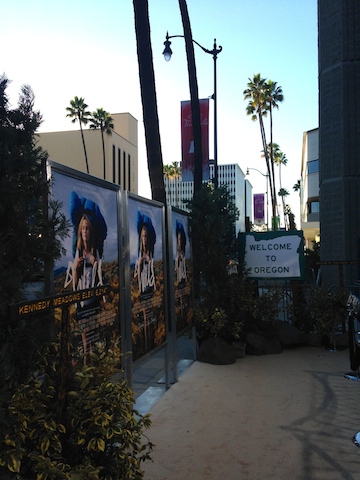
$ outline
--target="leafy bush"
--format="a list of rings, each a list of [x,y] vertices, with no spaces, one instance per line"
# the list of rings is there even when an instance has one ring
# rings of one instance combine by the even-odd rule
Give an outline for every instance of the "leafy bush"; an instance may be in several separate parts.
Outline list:
[[[309,296],[308,303],[310,313],[317,332],[321,335],[327,335],[331,336],[334,327],[341,324],[345,321],[347,313],[346,307],[348,294],[344,289],[330,293],[322,288],[315,287],[311,289]]]
[[[7,89],[10,82],[4,74],[0,76],[0,188],[1,194],[0,217],[0,242],[1,246],[0,265],[1,278],[0,287],[0,426],[0,433],[5,428],[7,404],[10,399],[12,385],[20,384],[27,377],[33,366],[31,362],[34,353],[44,341],[49,341],[51,321],[43,317],[29,316],[26,321],[12,319],[8,309],[10,305],[24,300],[24,284],[38,278],[43,278],[45,267],[62,254],[62,241],[67,235],[68,225],[58,202],[53,201],[48,205],[47,199],[51,185],[46,174],[47,153],[37,146],[37,137],[36,132],[42,121],[40,113],[34,109],[35,96],[28,84],[22,86],[17,107],[12,108],[7,95]]]
[[[243,340],[247,333],[255,328],[264,330],[277,319],[280,291],[273,287],[258,295],[256,283],[246,278],[246,271],[241,269],[239,255],[239,243],[235,233],[235,223],[238,217],[238,213],[228,189],[224,186],[216,189],[209,185],[201,190],[190,204],[191,214],[191,224],[193,237],[194,269],[198,276],[194,317],[198,340],[202,341],[209,337],[220,336],[230,343],[236,340]]]
[[[224,283],[228,277],[227,270],[228,261],[236,258],[237,250],[235,224],[238,214],[232,196],[225,185],[215,189],[209,184],[201,189],[189,204],[191,213],[190,222],[192,241],[195,288],[195,296],[211,310],[220,307]]]
[[[133,409],[134,401],[131,390],[118,367],[119,361],[119,351],[115,342],[110,349],[105,350],[102,344],[97,345],[95,351],[91,353],[92,365],[85,365],[77,352],[73,352],[73,361],[67,373],[68,391],[64,391],[62,377],[64,365],[60,363],[61,353],[59,339],[55,339],[38,357],[38,371],[25,383],[19,387],[13,396],[9,406],[11,424],[5,433],[0,449],[0,472],[3,476],[7,470],[20,474],[20,479],[54,480],[70,478],[74,480],[92,480],[142,479],[141,462],[149,458],[153,446],[144,434],[144,430],[150,427],[149,415],[142,416]]]

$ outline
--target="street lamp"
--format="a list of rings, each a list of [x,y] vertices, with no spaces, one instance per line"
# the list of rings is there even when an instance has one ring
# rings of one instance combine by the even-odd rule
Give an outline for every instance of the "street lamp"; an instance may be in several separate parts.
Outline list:
[[[255,168],[250,168],[248,167],[246,171],[246,176],[251,174],[249,170],[254,170],[256,171],[263,176],[266,177],[266,220],[267,230],[269,230],[268,219],[269,219],[268,208],[269,203],[268,202],[268,186],[269,174],[267,173],[265,174]]]
[[[211,98],[214,100],[214,175],[213,182],[216,189],[218,186],[218,170],[217,147],[217,77],[216,62],[218,54],[222,51],[222,47],[220,45],[217,49],[216,38],[214,41],[213,49],[211,50],[205,48],[193,39],[191,39],[193,43],[199,46],[204,52],[212,55],[214,62],[214,92]],[[171,46],[170,38],[186,38],[182,35],[177,35],[169,36],[167,31],[166,37],[166,41],[164,42],[165,48],[163,52],[164,58],[167,62],[170,61],[172,54]]]

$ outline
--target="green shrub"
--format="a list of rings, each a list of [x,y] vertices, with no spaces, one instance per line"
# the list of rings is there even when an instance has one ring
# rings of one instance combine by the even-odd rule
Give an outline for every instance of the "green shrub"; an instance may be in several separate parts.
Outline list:
[[[311,289],[309,296],[308,303],[310,313],[317,332],[321,335],[332,335],[333,328],[341,324],[345,321],[347,314],[346,306],[347,302],[348,294],[344,289],[334,292],[329,292],[322,288],[315,287]]]
[[[11,424],[4,436],[0,449],[0,474],[9,471],[20,474],[20,479],[54,480],[70,478],[74,480],[89,480],[142,479],[141,462],[149,458],[153,446],[144,434],[144,430],[150,427],[149,415],[142,416],[133,409],[134,400],[132,392],[117,365],[119,364],[119,351],[115,342],[107,351],[101,344],[97,345],[95,351],[91,353],[91,364],[85,365],[78,353],[73,351],[72,362],[67,373],[67,391],[63,389],[62,375],[64,366],[60,364],[60,343],[58,339],[51,343],[39,357],[37,364],[39,369],[28,381],[19,387],[13,396],[9,406],[9,412]]]

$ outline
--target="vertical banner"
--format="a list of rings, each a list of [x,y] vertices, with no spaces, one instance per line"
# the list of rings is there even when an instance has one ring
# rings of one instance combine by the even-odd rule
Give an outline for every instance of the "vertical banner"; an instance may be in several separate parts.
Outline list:
[[[164,277],[163,232],[163,207],[129,197],[128,202],[129,251],[130,267],[131,305],[131,329],[133,360],[137,359],[164,343],[166,339],[165,314]]]
[[[110,286],[107,295],[93,295],[89,294],[71,306],[71,317],[74,321],[74,329],[81,332],[79,346],[84,354],[90,353],[94,343],[100,341],[108,344],[112,337],[120,335],[119,308],[120,301],[119,274],[119,243],[118,234],[120,227],[118,223],[118,213],[119,193],[118,189],[111,190],[100,184],[91,183],[77,176],[77,172],[73,171],[74,176],[61,173],[61,169],[52,171],[53,182],[52,191],[52,198],[62,203],[62,212],[67,219],[70,227],[68,237],[63,240],[63,256],[54,263],[54,293],[76,292],[94,287],[98,287],[97,293],[106,285]]]
[[[194,181],[194,146],[192,122],[191,101],[181,101],[181,128],[182,150],[182,181]],[[200,107],[201,135],[202,135],[202,172],[203,180],[210,180],[209,159],[209,99],[199,99]]]
[[[254,218],[254,224],[258,225],[265,224],[265,195],[263,194],[254,194],[253,196]]]
[[[192,272],[191,249],[189,237],[189,233],[188,216],[172,210],[171,230],[172,240],[172,260],[174,280],[174,292],[175,312],[176,332],[177,334],[191,326],[193,321],[192,290]]]

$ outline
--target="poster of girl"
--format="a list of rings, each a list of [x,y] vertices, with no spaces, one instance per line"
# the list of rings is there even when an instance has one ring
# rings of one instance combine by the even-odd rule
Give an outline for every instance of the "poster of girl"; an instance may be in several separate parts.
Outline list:
[[[131,306],[132,354],[135,360],[162,345],[166,338],[164,283],[163,220],[164,210],[162,205],[129,196],[127,213],[129,229],[129,257],[130,265],[128,281],[130,286]]]
[[[135,266],[134,277],[138,279],[139,290],[142,295],[151,293],[156,287],[156,282],[154,270],[154,251],[156,240],[156,233],[151,218],[145,214],[138,211],[136,220],[138,235],[138,259]]]
[[[176,332],[178,333],[188,328],[192,325],[193,310],[192,303],[192,271],[191,252],[188,231],[188,216],[173,210],[172,213],[172,233],[174,276],[174,286],[175,312]]]
[[[186,260],[185,256],[186,240],[186,236],[184,227],[182,221],[176,220],[175,232],[176,236],[176,245],[177,251],[176,249],[175,268],[175,273],[177,281],[179,287],[184,285],[186,282]]]
[[[52,190],[52,196],[62,204],[61,210],[68,221],[69,228],[68,235],[62,240],[63,254],[55,263],[53,273],[55,294],[71,291],[82,292],[80,301],[71,305],[70,313],[73,324],[77,326],[73,331],[75,335],[81,334],[79,341],[79,348],[82,344],[84,355],[91,351],[91,345],[100,341],[106,343],[114,336],[119,334],[119,308],[120,304],[118,234],[119,230],[118,219],[118,191],[104,184],[98,185],[86,180],[84,175],[79,176],[78,172],[67,169],[64,174],[60,165],[52,170],[53,183]],[[107,285],[106,295],[102,296],[86,290],[98,287],[101,291]],[[59,323],[61,318],[58,314]]]

